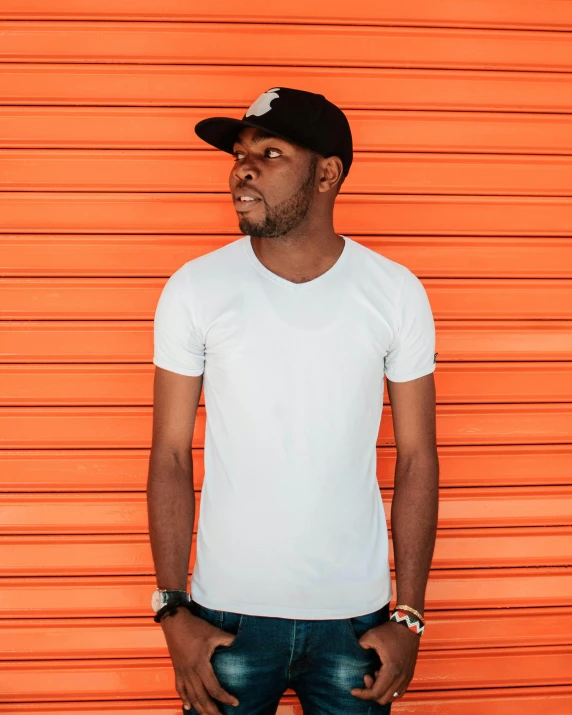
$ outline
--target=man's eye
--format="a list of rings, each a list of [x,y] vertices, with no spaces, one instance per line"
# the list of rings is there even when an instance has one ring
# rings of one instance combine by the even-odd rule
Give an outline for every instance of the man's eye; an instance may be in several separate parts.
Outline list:
[[[281,153],[279,150],[268,148],[265,152],[265,153],[269,152],[273,152],[280,157]],[[233,152],[234,161],[241,159],[239,158],[242,158],[238,155],[243,153],[239,151]],[[274,158],[276,157],[272,157],[270,158]]]

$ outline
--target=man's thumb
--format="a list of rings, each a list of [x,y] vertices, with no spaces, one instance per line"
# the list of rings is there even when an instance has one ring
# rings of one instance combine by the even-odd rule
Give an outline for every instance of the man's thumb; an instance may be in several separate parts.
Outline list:
[[[218,644],[225,646],[230,646],[234,641],[236,637],[237,636],[229,633],[226,633],[225,636],[221,637],[220,643]]]

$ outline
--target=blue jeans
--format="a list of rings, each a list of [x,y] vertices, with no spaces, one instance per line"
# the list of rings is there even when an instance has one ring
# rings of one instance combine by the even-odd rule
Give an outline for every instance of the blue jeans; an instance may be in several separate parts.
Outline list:
[[[381,667],[381,661],[374,649],[362,649],[357,640],[368,630],[389,620],[389,603],[374,612],[365,615],[342,619],[311,620],[249,615],[212,609],[193,601],[191,610],[193,614],[236,636],[231,646],[217,646],[211,657],[211,665],[221,686],[240,701],[237,707],[213,700],[223,715],[275,715],[281,697],[287,688],[293,689],[301,703],[304,715],[390,715],[391,703],[381,705],[372,700],[363,700],[351,694],[350,689],[366,687],[362,676],[369,672],[375,679],[375,671]],[[184,715],[198,715],[193,706],[190,711],[182,709]]]

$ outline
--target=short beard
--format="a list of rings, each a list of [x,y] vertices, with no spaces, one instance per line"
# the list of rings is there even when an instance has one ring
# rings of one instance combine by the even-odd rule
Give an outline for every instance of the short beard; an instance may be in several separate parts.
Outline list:
[[[272,208],[266,206],[266,214],[264,219],[256,224],[243,215],[239,220],[239,228],[242,233],[255,237],[266,237],[271,238],[283,236],[298,227],[305,219],[311,206],[313,198],[313,187],[315,172],[319,157],[315,154],[311,157],[308,175],[298,190],[289,198]]]

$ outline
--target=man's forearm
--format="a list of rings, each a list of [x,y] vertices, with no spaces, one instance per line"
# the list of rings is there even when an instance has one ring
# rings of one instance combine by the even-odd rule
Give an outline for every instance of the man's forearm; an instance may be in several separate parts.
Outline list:
[[[160,450],[151,450],[147,488],[147,503],[150,540],[158,587],[173,590],[187,590],[190,554],[195,513],[195,498],[193,484],[192,457],[190,453],[178,459],[173,454]]]
[[[424,614],[426,587],[435,544],[438,511],[439,467],[437,455],[431,457],[406,461],[397,459],[394,494],[391,510],[391,528],[395,563],[397,604],[406,604]]]

